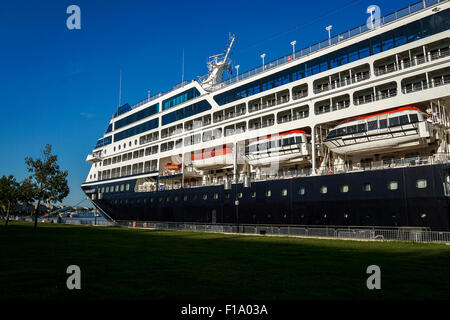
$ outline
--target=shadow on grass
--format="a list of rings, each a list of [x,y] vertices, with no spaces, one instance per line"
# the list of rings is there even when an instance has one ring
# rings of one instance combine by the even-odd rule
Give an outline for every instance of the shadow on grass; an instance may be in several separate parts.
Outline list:
[[[123,299],[127,300],[156,299],[250,299],[266,300],[333,299],[448,299],[450,282],[448,267],[450,260],[450,247],[438,244],[423,244],[399,242],[369,242],[219,234],[183,231],[162,231],[101,227],[40,224],[38,232],[34,233],[31,224],[13,223],[6,230],[0,226],[0,240],[3,245],[0,254],[0,299]],[[66,268],[72,264],[80,266],[82,274],[82,289],[69,291],[66,287]],[[382,290],[368,290],[366,286],[366,267],[374,264],[381,267]]]

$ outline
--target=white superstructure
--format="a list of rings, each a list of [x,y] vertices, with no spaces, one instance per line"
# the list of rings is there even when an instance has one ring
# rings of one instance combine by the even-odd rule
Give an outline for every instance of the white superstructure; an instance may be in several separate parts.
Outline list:
[[[184,82],[167,93],[154,96],[116,114],[111,120],[107,131],[87,159],[92,165],[85,184],[94,185],[103,180],[124,181],[132,177],[142,182],[135,191],[146,191],[157,188],[174,188],[220,183],[231,177],[242,182],[248,177],[263,179],[266,175],[259,175],[261,167],[277,162],[277,170],[273,175],[291,172],[311,175],[332,173],[331,168],[357,166],[364,162],[411,157],[437,155],[449,151],[450,59],[449,1],[437,2],[424,8],[417,4],[382,18],[381,26],[372,30],[364,26],[337,35],[330,39],[269,63],[257,69],[223,81],[221,73],[228,68],[231,47],[235,40],[234,35],[225,54],[211,57],[208,77],[200,82]],[[378,129],[378,140],[362,132],[335,140],[325,139],[334,130],[338,130],[344,121],[378,114],[408,106],[413,107],[420,120],[397,127],[400,137],[390,129]],[[294,130],[301,130],[300,140],[288,148],[277,145],[275,152],[255,153],[253,147],[269,136],[275,137]],[[170,177],[170,184],[156,182],[156,177]],[[356,125],[363,122],[367,125],[368,118],[356,120]],[[342,142],[344,138],[353,138],[353,143]],[[424,29],[431,22],[433,27]]]

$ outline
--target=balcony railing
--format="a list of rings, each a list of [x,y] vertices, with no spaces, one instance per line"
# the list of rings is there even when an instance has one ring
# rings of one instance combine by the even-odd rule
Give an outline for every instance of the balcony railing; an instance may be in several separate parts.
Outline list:
[[[308,93],[307,94],[307,90],[299,92],[293,94],[293,100],[297,100],[302,98],[307,97]]]
[[[406,85],[402,87],[402,93],[407,94],[425,90],[449,84],[450,82],[450,77],[446,77],[448,78],[443,78],[437,81],[436,80],[428,82],[429,83],[423,82]]]
[[[358,76],[351,79],[345,79],[340,81],[334,82],[331,84],[317,88],[314,89],[314,93],[316,94],[332,90],[338,88],[339,88],[352,84],[369,79],[370,77],[370,73],[365,73],[361,76]]]
[[[423,57],[419,57],[410,61],[405,62],[397,64],[396,62],[387,66],[383,68],[378,67],[375,71],[375,75],[378,76],[388,74],[393,72],[423,64],[424,63],[437,60],[440,59],[450,56],[450,50],[443,50],[445,51],[437,52],[428,55],[428,60]]]
[[[375,96],[372,94],[358,97],[354,99],[354,105],[360,105],[369,103],[386,99],[397,96],[397,90],[395,89],[390,89],[389,91],[385,92],[381,92],[379,93]]]

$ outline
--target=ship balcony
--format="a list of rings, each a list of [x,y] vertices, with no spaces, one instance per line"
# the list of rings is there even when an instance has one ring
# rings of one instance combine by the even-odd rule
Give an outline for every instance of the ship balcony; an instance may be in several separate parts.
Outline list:
[[[335,74],[328,77],[322,78],[314,82],[314,86],[313,93],[317,94],[340,88],[366,80],[370,78],[370,68],[368,64]]]
[[[376,61],[374,64],[375,75],[379,76],[406,69],[445,58],[450,56],[450,49],[448,40],[445,41],[428,45],[423,48],[421,47],[413,49],[407,52],[400,53],[395,56],[390,57]]]
[[[103,159],[100,154],[96,153],[92,153],[94,154],[89,154],[86,159],[87,162],[93,162],[91,163],[101,162]]]

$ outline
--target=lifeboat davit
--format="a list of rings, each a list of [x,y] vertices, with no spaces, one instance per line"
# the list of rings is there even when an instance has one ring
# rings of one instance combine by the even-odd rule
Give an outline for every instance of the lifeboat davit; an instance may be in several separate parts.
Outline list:
[[[432,130],[432,125],[427,120],[427,115],[421,111],[416,107],[409,106],[370,115],[350,119],[343,122],[331,130],[324,141],[324,144],[332,151],[338,154],[345,154],[349,155],[360,154],[369,154],[387,152],[395,150],[403,150],[425,146],[429,143]]]
[[[301,164],[309,161],[311,154],[311,145],[308,141],[309,134],[302,130],[297,129],[281,133],[277,135],[273,135],[261,138],[257,141],[250,143],[246,150],[246,157],[249,164],[255,166],[267,166],[277,162],[280,164]]]

